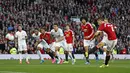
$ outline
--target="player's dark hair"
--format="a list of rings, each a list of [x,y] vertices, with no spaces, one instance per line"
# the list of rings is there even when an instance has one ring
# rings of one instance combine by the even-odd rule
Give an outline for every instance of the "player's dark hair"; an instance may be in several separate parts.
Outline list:
[[[46,27],[45,27],[40,28],[46,31]]]
[[[69,23],[65,25],[70,27],[70,24]]]
[[[86,20],[87,23],[88,19],[87,17],[81,17],[80,20],[81,22],[83,19]]]
[[[39,28],[35,28],[35,31],[39,31]]]
[[[57,23],[52,24],[58,26],[58,23]]]

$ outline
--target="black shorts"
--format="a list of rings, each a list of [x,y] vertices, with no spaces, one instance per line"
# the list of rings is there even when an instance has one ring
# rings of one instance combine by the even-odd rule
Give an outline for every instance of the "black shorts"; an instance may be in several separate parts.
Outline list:
[[[5,50],[5,44],[0,44],[0,50],[3,50],[1,51]]]

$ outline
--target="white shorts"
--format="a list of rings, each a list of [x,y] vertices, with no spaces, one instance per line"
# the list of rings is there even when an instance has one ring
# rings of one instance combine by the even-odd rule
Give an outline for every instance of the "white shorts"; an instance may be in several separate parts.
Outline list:
[[[54,53],[55,51],[55,42],[54,42],[50,44],[49,43],[50,48]]]
[[[47,42],[43,41],[40,43],[39,43],[37,47],[41,48],[42,50],[44,47],[44,50],[49,49],[47,48],[51,48],[50,47]]]
[[[65,40],[55,43],[55,47],[61,47],[65,49],[63,50],[67,50],[67,44]]]
[[[84,38],[84,46],[89,46],[87,47],[93,48],[95,45],[95,39],[91,40],[85,40]]]
[[[71,44],[67,44],[67,48],[66,51],[73,51],[73,45]]]
[[[106,43],[104,44],[107,45],[102,48],[107,48],[107,50],[112,51],[114,47],[115,47],[117,43],[117,39],[115,40],[109,40],[105,38],[106,39],[102,38],[104,39],[100,42]]]
[[[18,51],[26,51],[27,49],[27,44],[25,43],[21,43],[19,44],[18,45]]]

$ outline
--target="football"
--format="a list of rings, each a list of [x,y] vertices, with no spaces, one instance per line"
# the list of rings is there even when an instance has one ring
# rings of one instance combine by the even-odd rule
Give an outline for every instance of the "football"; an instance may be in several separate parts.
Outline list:
[[[6,35],[6,39],[12,41],[14,40],[14,35],[9,33]]]

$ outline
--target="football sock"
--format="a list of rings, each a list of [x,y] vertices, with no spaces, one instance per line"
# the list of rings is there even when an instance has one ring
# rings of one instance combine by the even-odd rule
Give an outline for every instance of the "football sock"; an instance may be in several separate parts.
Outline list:
[[[68,60],[68,53],[65,53],[65,58],[67,62]]]
[[[72,54],[69,52],[69,57],[73,60]]]
[[[85,56],[88,57],[88,52],[85,52]]]
[[[103,56],[104,62],[105,63],[106,56],[106,52],[103,52]]]
[[[74,60],[75,58],[74,53],[72,53],[72,56]]]
[[[96,52],[95,54],[96,58],[98,58],[98,54]]]
[[[28,61],[28,53],[27,52],[25,53],[26,61]]]
[[[57,50],[56,54],[58,58],[59,61],[60,59],[59,52]]]
[[[89,62],[89,55],[85,52],[84,54],[86,59],[86,62]],[[87,54],[87,56],[85,55]]]
[[[52,60],[53,59],[54,59],[53,53],[51,52],[48,53]]]
[[[43,60],[42,55],[40,51],[41,50],[37,50],[37,53],[41,60]]]
[[[108,56],[106,56],[105,65],[108,65],[108,63],[110,59],[110,55]]]
[[[19,60],[22,61],[22,53],[20,51],[19,56]]]
[[[56,59],[58,59],[58,56],[55,56]]]

